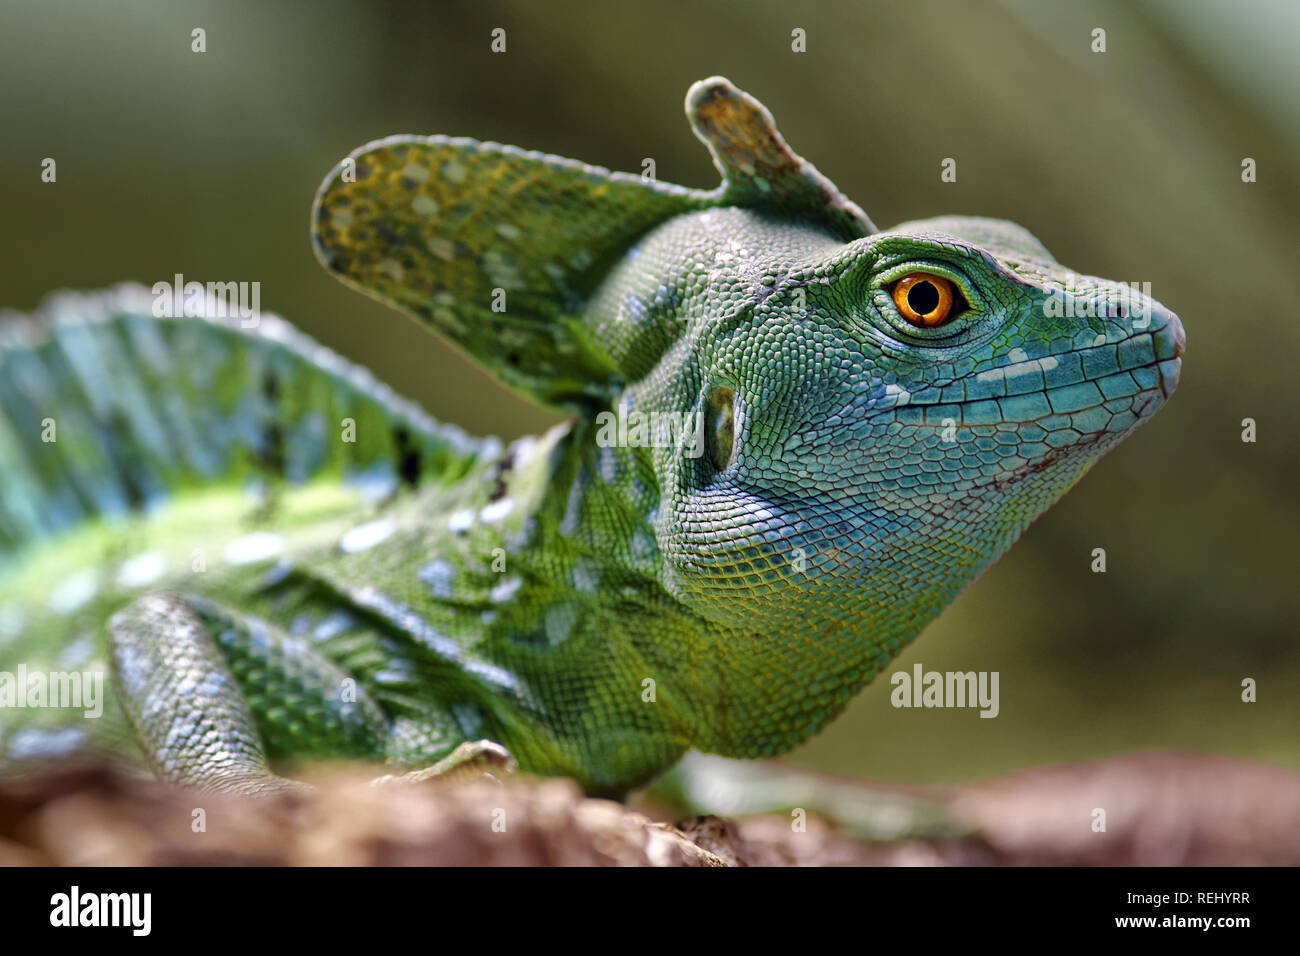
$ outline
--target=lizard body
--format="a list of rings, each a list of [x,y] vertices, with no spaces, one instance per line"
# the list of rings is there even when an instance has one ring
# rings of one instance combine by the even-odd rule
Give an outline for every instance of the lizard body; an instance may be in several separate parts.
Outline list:
[[[53,300],[35,327],[0,344],[0,468],[0,670],[108,660],[115,674],[113,705],[92,736],[144,755],[159,774],[182,782],[259,789],[283,760],[348,756],[426,767],[469,740],[498,741],[529,771],[575,777],[592,793],[619,794],[654,777],[690,747],[736,757],[776,756],[815,733],[1099,458],[1163,405],[1178,381],[1184,334],[1174,314],[1122,285],[1066,270],[1022,227],[996,220],[944,216],[883,231],[783,141],[763,106],[718,77],[693,86],[686,111],[724,178],[709,192],[661,184],[511,147],[443,137],[395,137],[360,148],[324,180],[312,216],[317,257],[345,282],[416,317],[528,398],[571,413],[565,425],[505,448],[441,425],[271,316],[253,330],[212,318],[152,320],[143,289]],[[85,737],[45,714],[0,741],[10,761]],[[43,419],[58,421],[58,442],[39,440]]]

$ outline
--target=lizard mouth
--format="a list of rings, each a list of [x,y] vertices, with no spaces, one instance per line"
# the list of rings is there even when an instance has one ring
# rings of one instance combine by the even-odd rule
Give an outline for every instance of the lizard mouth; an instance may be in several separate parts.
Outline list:
[[[1157,366],[1160,378],[1160,387],[1163,394],[1166,399],[1172,396],[1180,377],[1182,361],[1180,352],[1178,356],[1172,359],[1159,362]]]
[[[1135,413],[1141,420],[1149,417],[1157,410],[1173,395],[1179,380],[1181,369],[1181,358],[1174,358],[1139,366],[1139,370],[1154,369],[1158,378],[1154,386],[1144,389],[1134,399],[1144,399],[1139,406],[1135,403]]]
[[[1181,374],[1182,360],[1186,350],[1186,338],[1185,331],[1178,317],[1171,312],[1165,311],[1163,317],[1165,321],[1159,330],[1154,333],[1154,340],[1159,350],[1162,346],[1166,351],[1172,347],[1173,356],[1156,362],[1160,380],[1160,387],[1165,399],[1171,397],[1177,386]]]
[[[1153,332],[1155,354],[1173,354],[1170,358],[1157,358],[1125,370],[1125,374],[1136,379],[1139,389],[1131,394],[1127,411],[1132,417],[1118,428],[1114,424],[1114,416],[1121,415],[1123,411],[1115,411],[1109,424],[1081,432],[1075,441],[1051,448],[1046,454],[1011,469],[1004,474],[993,476],[987,483],[998,490],[1014,486],[1027,477],[1075,462],[1095,460],[1126,438],[1131,431],[1151,418],[1171,397],[1179,381],[1185,345],[1185,336],[1177,317],[1168,312],[1165,323]],[[1110,403],[1103,402],[1086,408],[1073,409],[1075,414],[1085,414]],[[1048,388],[1039,392],[1054,406],[1051,396],[1054,389]],[[1098,379],[1085,379],[1095,384],[1099,384]]]
[[[1012,480],[1042,471],[1070,459],[1098,457],[1115,444],[1123,440],[1132,429],[1150,419],[1166,402],[1176,389],[1181,369],[1181,357],[1184,351],[1180,326],[1178,332],[1175,358],[1155,361],[1127,370],[1131,373],[1154,369],[1159,380],[1133,395],[1131,409],[1134,419],[1127,427],[1113,430],[1105,428],[1083,434],[1078,441],[1054,450],[1045,457],[1015,470]]]

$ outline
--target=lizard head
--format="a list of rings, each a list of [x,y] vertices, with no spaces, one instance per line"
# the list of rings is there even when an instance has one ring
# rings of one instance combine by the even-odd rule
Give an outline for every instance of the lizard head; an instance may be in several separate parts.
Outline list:
[[[691,190],[494,144],[442,137],[394,137],[360,148],[326,177],[312,212],[319,259],[343,280],[416,317],[464,349],[502,381],[534,400],[572,413],[563,466],[552,469],[550,522],[608,568],[645,575],[703,628],[710,647],[698,656],[736,729],[699,743],[736,754],[777,752],[818,727],[1095,462],[1165,402],[1178,381],[1184,337],[1178,319],[1142,290],[1069,271],[1023,228],[1000,220],[951,217],[908,223],[883,231],[780,137],[766,108],[722,78],[692,86],[686,112],[724,179],[714,191]],[[804,693],[790,693],[790,675],[814,675]]]
[[[654,516],[668,584],[675,596],[717,621],[734,621],[738,607],[757,630],[854,628],[871,635],[882,662],[935,615],[1098,459],[1165,403],[1177,383],[1185,339],[1178,319],[1141,289],[1067,270],[1024,228],[1001,220],[949,216],[881,230],[780,138],[766,109],[724,81],[713,79],[691,89],[687,111],[724,177],[720,207],[676,217],[635,245],[594,296],[588,320],[619,365],[640,370],[620,400],[628,406],[699,416],[703,455],[663,448],[654,456],[662,499]],[[645,329],[679,328],[670,349],[648,347]]]
[[[996,220],[949,218],[907,224],[847,242],[749,209],[701,212],[663,227],[638,246],[637,258],[658,261],[655,287],[638,280],[644,267],[620,266],[599,296],[602,335],[617,343],[620,317],[642,312],[654,298],[672,302],[684,328],[670,366],[662,364],[627,389],[627,406],[700,414],[703,454],[668,448],[655,455],[663,503],[656,515],[670,586],[681,599],[722,621],[743,605],[751,621],[770,615],[769,629],[866,620],[879,638],[907,640],[1100,458],[1163,405],[1177,385],[1185,339],[1178,318],[1139,289],[1062,268],[1023,228]]]

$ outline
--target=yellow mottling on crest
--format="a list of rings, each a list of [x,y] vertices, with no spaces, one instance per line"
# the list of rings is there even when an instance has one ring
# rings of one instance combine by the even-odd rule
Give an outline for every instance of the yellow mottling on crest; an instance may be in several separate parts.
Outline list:
[[[412,180],[419,183],[425,182],[429,177],[430,173],[425,167],[411,163],[405,166],[402,171],[403,175]]]
[[[426,241],[427,248],[436,256],[444,261],[449,262],[455,258],[454,245],[451,241],[443,237],[433,237]]]

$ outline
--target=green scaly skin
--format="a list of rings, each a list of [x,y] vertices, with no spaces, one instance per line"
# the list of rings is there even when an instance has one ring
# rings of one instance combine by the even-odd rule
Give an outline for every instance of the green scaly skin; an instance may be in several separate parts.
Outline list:
[[[566,425],[503,449],[439,425],[273,318],[250,330],[218,319],[151,320],[144,290],[55,300],[33,330],[0,347],[8,378],[0,426],[0,665],[113,667],[115,698],[104,719],[68,732],[66,712],[43,711],[7,736],[10,760],[84,742],[141,752],[160,775],[180,782],[254,790],[282,785],[271,770],[295,759],[349,757],[428,767],[466,741],[496,740],[528,771],[575,777],[592,793],[621,794],[670,767],[689,747],[739,758],[778,755],[815,733],[1096,461],[1165,403],[1178,380],[1184,335],[1175,315],[1124,286],[1066,270],[1024,228],[998,220],[947,216],[882,230],[782,140],[765,108],[719,77],[692,87],[686,112],[724,177],[716,191],[687,190],[518,149],[443,137],[394,137],[359,149],[324,181],[312,217],[317,256],[345,282],[416,317],[530,399],[570,412]],[[703,445],[606,442],[602,411],[703,414]],[[948,278],[966,305],[943,326],[921,329],[903,320],[889,289],[917,271]],[[44,417],[59,421],[57,443],[39,441]],[[1088,306],[1082,318],[1056,308],[1066,297]],[[343,419],[354,418],[356,443],[340,439]]]

